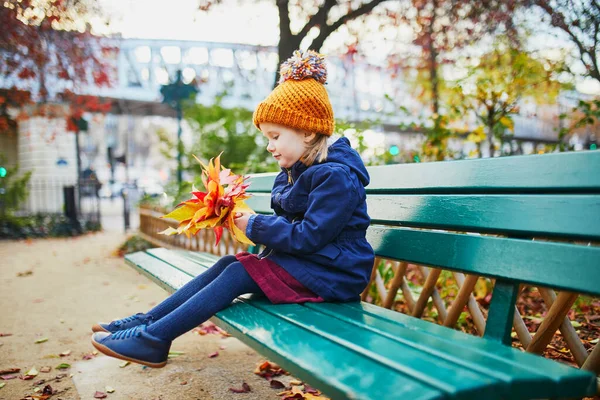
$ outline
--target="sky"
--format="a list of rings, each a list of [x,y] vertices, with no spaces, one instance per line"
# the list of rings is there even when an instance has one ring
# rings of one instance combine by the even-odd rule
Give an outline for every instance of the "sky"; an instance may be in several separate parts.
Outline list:
[[[271,3],[250,1],[251,6],[237,6],[235,10],[224,6],[215,6],[209,13],[198,11],[198,0],[99,0],[100,4],[110,17],[110,30],[122,33],[123,37],[130,38],[186,40],[243,43],[258,45],[276,45],[279,33],[277,23],[278,19],[277,10]],[[96,22],[95,27],[99,30],[105,30]]]

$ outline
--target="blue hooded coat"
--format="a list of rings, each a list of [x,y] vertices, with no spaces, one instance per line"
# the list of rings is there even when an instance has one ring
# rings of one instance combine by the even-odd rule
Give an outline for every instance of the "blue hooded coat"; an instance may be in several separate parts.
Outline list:
[[[247,235],[253,242],[267,246],[258,257],[267,257],[280,266],[306,287],[327,301],[355,301],[368,284],[374,261],[374,252],[365,237],[370,221],[367,211],[365,187],[369,182],[369,175],[358,153],[352,148],[347,138],[341,138],[329,147],[327,160],[308,167],[298,160],[290,169],[284,169],[276,177],[271,194],[271,205],[276,215],[253,215],[248,222]]]

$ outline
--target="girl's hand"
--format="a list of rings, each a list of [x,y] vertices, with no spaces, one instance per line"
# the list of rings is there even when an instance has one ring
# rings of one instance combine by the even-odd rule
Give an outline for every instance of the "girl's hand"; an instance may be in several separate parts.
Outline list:
[[[246,229],[251,214],[249,213],[243,213],[237,212],[234,217],[234,222],[238,229],[240,229],[244,234],[246,233]]]

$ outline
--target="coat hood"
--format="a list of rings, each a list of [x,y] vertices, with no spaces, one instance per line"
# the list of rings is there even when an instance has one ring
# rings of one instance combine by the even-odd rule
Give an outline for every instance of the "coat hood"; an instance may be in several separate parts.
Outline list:
[[[370,181],[369,175],[359,154],[351,147],[350,142],[347,137],[341,137],[330,146],[328,150],[328,156],[325,162],[333,162],[346,165],[356,174],[362,184],[366,187]]]

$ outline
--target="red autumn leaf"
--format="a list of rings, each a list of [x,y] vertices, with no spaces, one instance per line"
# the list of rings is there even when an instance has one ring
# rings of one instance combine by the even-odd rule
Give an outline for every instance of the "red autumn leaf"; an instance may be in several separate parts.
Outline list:
[[[216,351],[208,355],[209,358],[214,358],[218,356],[219,355],[218,351]]]
[[[9,380],[14,379],[18,377],[17,375],[2,375],[4,376],[0,376],[0,379],[5,380]]]
[[[4,333],[0,332],[0,337],[5,337],[14,335],[11,333]]]
[[[251,391],[251,389],[249,385],[245,382],[242,383],[242,387],[241,389],[233,388],[230,387],[229,390],[234,393],[247,393]]]
[[[318,395],[322,394],[321,393],[320,391],[312,387],[307,384],[304,384],[304,392],[307,393]]]
[[[9,369],[0,370],[0,375],[10,374],[19,372],[20,370],[20,368],[7,368]]]
[[[96,391],[94,395],[94,398],[102,399],[107,397],[107,394],[103,392],[97,391]]]

